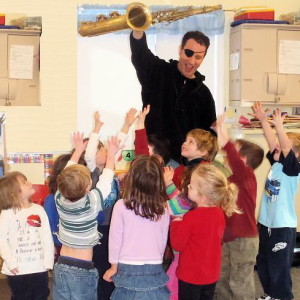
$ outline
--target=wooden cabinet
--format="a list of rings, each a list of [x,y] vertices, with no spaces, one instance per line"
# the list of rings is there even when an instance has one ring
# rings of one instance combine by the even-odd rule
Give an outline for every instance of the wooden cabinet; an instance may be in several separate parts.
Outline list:
[[[40,105],[39,87],[40,77],[39,65],[40,31],[26,30],[0,29],[0,106],[29,106]]]
[[[230,82],[229,95],[229,99],[234,106],[250,106],[255,101],[265,102],[269,104],[291,106],[300,106],[300,26],[295,25],[261,24],[243,24],[238,26],[231,28],[230,39],[230,70],[229,78]]]

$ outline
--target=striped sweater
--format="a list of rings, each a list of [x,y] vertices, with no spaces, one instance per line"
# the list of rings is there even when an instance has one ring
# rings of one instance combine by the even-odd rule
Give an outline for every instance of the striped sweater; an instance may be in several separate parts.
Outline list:
[[[184,214],[190,210],[192,206],[188,199],[184,197],[182,193],[176,188],[175,184],[172,183],[166,187],[166,192],[170,200],[167,201],[167,203],[170,215],[180,215]]]
[[[110,193],[114,174],[112,170],[104,169],[97,184],[95,189],[93,189],[82,198],[75,202],[72,202],[62,196],[59,190],[55,193],[55,201],[59,217],[59,225],[58,240],[64,245],[74,248],[91,248],[97,244],[99,244],[99,240],[102,236],[97,229],[97,217],[99,212],[113,203],[107,203],[107,197]],[[106,202],[102,200],[106,198]]]

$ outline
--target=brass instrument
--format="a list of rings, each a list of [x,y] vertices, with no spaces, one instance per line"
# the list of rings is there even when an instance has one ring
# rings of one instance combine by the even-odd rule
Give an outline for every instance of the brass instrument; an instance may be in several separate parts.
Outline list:
[[[147,6],[141,3],[136,2],[131,4],[127,7],[125,15],[121,15],[117,12],[110,13],[110,19],[103,15],[98,16],[96,22],[81,22],[78,32],[82,36],[91,36],[100,35],[121,30],[130,28],[133,30],[144,31],[152,25],[162,22],[168,22],[170,23],[194,15],[206,13],[222,9],[222,5],[210,6],[204,6],[199,8],[195,8],[191,6],[183,7],[162,11],[151,12]]]

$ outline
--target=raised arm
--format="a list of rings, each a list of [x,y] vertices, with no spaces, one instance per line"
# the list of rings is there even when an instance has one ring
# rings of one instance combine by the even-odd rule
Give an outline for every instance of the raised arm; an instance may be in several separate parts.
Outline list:
[[[75,132],[73,135],[73,145],[75,150],[74,151],[70,159],[71,162],[77,164],[82,154],[85,150],[87,146],[87,142],[89,141],[84,141],[84,137],[83,133]]]
[[[133,124],[137,118],[137,110],[135,108],[131,108],[126,114],[124,123],[120,131],[121,132],[127,135],[129,131],[130,128]]]
[[[218,137],[218,139],[219,143],[222,148],[227,144],[229,140],[227,132],[227,128],[226,130],[224,122],[225,118],[225,114],[221,114],[223,115],[219,115],[217,119],[216,129]]]
[[[139,114],[137,118],[135,134],[135,152],[136,156],[144,154],[145,155],[150,155],[148,145],[147,137],[147,133],[145,127],[145,119],[150,110],[150,105],[147,105]]]
[[[283,152],[284,157],[286,157],[292,148],[292,144],[285,131],[283,127],[283,122],[287,114],[282,115],[280,110],[278,109],[276,109],[273,115],[273,121],[271,121],[274,125],[277,132],[279,142],[281,150],[282,154]]]
[[[268,117],[269,109],[266,109],[264,112],[262,108],[261,102],[255,102],[255,104],[251,107],[253,112],[252,116],[256,117],[260,122],[269,147],[270,152],[272,153],[276,148],[277,142],[275,134],[272,129],[268,120]]]
[[[97,110],[94,114],[94,127],[93,131],[90,136],[86,149],[85,155],[85,159],[88,167],[91,172],[96,168],[96,157],[97,149],[99,141],[98,139],[100,130],[104,123],[103,123],[100,118],[100,114]]]

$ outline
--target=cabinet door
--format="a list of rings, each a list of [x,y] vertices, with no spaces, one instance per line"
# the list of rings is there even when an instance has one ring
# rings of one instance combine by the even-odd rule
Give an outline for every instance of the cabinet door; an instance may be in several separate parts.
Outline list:
[[[0,34],[0,104],[5,103],[7,98],[8,98],[8,89],[7,70],[7,34]]]
[[[40,104],[39,95],[39,36],[21,35],[12,35],[8,34],[7,45],[7,51],[8,55],[7,62],[8,91],[8,100],[10,105],[17,106],[15,105],[21,106],[38,105]],[[33,58],[30,54],[29,65],[26,61],[27,56],[22,57],[21,50],[19,54],[20,54],[21,58],[17,58],[19,49],[22,49],[22,47],[26,47],[23,49],[28,49],[33,51]],[[22,63],[24,63],[24,72],[30,74],[27,79],[19,78],[19,76],[12,75],[12,69],[16,68],[20,71],[19,74],[22,73]],[[17,64],[12,58],[12,49],[16,49],[14,54],[17,59]]]
[[[285,49],[284,53],[282,52],[280,56],[278,52],[278,104],[292,104],[294,103],[300,105],[300,30],[278,30],[278,45],[277,47],[279,53],[280,46],[281,41],[285,41],[288,42],[288,46]],[[280,73],[280,69],[279,67],[280,63],[286,65],[288,70],[288,74]]]
[[[257,29],[243,29],[241,35],[241,102],[253,101],[272,102],[274,101],[274,93],[277,89],[277,82],[276,75],[277,69],[276,65],[277,59],[277,30],[265,28],[260,29],[256,28]]]

